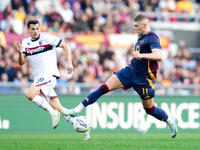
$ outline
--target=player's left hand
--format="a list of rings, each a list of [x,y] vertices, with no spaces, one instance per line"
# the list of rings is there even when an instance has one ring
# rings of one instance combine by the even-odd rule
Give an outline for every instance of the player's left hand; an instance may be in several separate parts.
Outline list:
[[[140,59],[142,58],[140,53],[135,51],[134,50],[132,54],[133,58]]]
[[[66,73],[70,75],[73,71],[73,66],[70,62],[69,64],[67,64],[66,68],[68,72]]]

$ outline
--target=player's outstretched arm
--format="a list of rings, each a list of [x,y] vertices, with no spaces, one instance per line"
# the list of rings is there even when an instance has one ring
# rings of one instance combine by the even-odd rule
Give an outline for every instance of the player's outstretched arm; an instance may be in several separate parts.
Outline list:
[[[63,48],[66,54],[67,60],[67,64],[66,68],[68,72],[68,74],[71,74],[73,70],[73,68],[71,56],[71,50],[69,46],[66,42],[62,41],[60,45],[58,46],[62,48]]]
[[[26,55],[24,54],[23,53],[23,49],[22,45],[18,40],[17,45],[17,49],[19,53],[18,60],[19,65],[21,66],[25,63],[26,59]]]

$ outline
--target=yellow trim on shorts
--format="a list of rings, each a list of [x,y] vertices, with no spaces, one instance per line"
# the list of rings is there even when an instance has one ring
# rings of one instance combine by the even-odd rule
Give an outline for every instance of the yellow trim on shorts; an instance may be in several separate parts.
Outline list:
[[[148,71],[150,75],[151,79],[156,79],[150,68],[150,60],[148,60]]]
[[[151,79],[146,78],[148,81],[150,85],[153,89],[155,88],[155,84],[153,83]]]

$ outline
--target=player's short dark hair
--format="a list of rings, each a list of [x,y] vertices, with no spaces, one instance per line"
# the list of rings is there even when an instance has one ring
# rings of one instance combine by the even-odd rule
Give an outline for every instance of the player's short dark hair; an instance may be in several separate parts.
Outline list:
[[[148,20],[148,18],[143,14],[139,14],[135,16],[133,20],[135,22],[140,22],[144,20]]]
[[[35,19],[32,19],[27,22],[27,27],[30,28],[30,25],[32,24],[36,25],[34,24],[39,24],[40,25],[39,21]]]

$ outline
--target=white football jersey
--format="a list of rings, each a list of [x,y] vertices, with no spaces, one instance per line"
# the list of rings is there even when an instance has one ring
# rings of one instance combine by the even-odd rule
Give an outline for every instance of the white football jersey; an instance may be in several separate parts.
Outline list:
[[[31,37],[27,38],[22,41],[23,51],[23,52],[28,58],[29,63],[32,70],[33,76],[35,81],[41,78],[42,77],[52,75],[59,77],[60,77],[60,73],[57,66],[57,61],[56,52],[55,48],[59,46],[62,40],[58,37],[48,34],[40,34],[37,40],[31,40]]]

